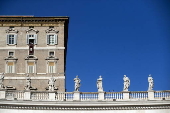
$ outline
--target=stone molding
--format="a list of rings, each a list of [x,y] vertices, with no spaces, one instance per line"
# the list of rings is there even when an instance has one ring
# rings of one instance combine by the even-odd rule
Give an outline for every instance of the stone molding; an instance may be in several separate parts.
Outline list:
[[[26,34],[27,33],[33,32],[38,33],[39,31],[33,28],[29,28],[31,29],[26,30]]]
[[[117,104],[116,106],[116,104],[110,105],[103,105],[105,104],[95,105],[96,104],[94,103],[93,103],[94,105],[89,104],[85,103],[84,105],[82,101],[81,105],[79,101],[79,105],[71,103],[67,104],[69,103],[60,103],[50,104],[50,102],[45,102],[48,104],[44,104],[43,102],[40,104],[30,103],[32,102],[28,103],[27,103],[23,101],[20,103],[21,102],[11,103],[2,103],[1,101],[0,105],[0,109],[17,109],[34,110],[143,110],[160,109],[170,109],[170,104],[162,104],[164,103],[157,105],[151,105],[153,104],[147,105],[143,104],[139,105],[121,105]],[[105,102],[106,104],[108,103],[106,102]]]
[[[60,47],[52,46],[54,47],[50,46],[52,47],[47,46],[49,47],[35,47],[34,50],[42,50],[55,49],[59,49],[64,50],[66,48],[64,47]],[[0,51],[2,49],[14,49],[15,50],[19,49],[26,50],[24,49],[29,49],[29,47],[13,47],[9,46],[11,47],[0,47]]]
[[[15,28],[9,28],[11,29],[7,29],[6,32],[7,33],[18,33],[20,31],[13,29]]]
[[[58,31],[53,28],[51,28],[44,31],[47,33],[56,33],[56,34],[60,31]]]
[[[15,79],[13,80],[20,79],[24,79],[25,81],[26,77],[4,77],[4,79],[8,79],[12,80]],[[51,78],[49,77],[29,77],[32,79],[46,79],[44,80]],[[65,76],[59,76],[57,77],[53,77],[56,79],[65,79]]]
[[[8,17],[4,16],[6,17],[0,17],[0,25],[3,26],[33,26],[31,25],[38,26],[47,26],[49,23],[49,25],[52,24],[64,24],[69,22],[69,17],[27,17],[29,16],[21,17]]]

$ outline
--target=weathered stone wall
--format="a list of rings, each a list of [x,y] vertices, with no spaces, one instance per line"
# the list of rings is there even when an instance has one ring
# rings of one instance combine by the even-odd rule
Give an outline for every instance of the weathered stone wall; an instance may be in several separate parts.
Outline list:
[[[55,84],[58,85],[55,87],[59,87],[59,91],[65,91],[65,83],[62,81],[65,81],[65,62],[64,64],[65,58],[65,51],[66,49],[65,44],[65,40],[68,38],[65,35],[64,26],[67,26],[68,23],[66,23],[67,19],[66,17],[66,20],[60,20],[60,22],[43,22],[39,21],[35,22],[27,22],[23,21],[19,22],[10,21],[4,22],[4,20],[7,18],[3,17],[3,22],[0,17],[0,73],[5,72],[4,85],[5,86],[12,86],[16,87],[17,90],[23,90],[24,85],[26,80],[17,78],[15,79],[9,79],[9,77],[25,77],[27,72],[27,60],[25,60],[29,53],[28,49],[29,49],[28,45],[26,43],[26,30],[28,30],[30,25],[35,27],[33,29],[40,31],[37,34],[37,45],[34,46],[34,56],[38,58],[38,60],[36,60],[36,68],[35,73],[31,74],[32,73],[29,74],[32,79],[32,85],[38,89],[38,90],[43,91],[45,86],[46,88],[48,85],[47,83],[48,79],[41,79],[37,80],[36,78],[34,81],[34,78],[39,77],[49,77],[52,75],[51,74],[47,72],[47,64],[48,60],[44,60],[49,56],[49,51],[54,51],[55,53],[55,57],[59,58],[56,61],[56,73],[53,73],[54,77],[57,77],[62,76],[62,78],[58,79],[57,80]],[[50,28],[48,27],[50,26],[54,26],[54,29],[60,32],[57,33],[58,36],[58,44],[56,45],[47,45],[46,41],[47,41],[46,35],[48,34],[44,31]],[[19,60],[16,60],[15,65],[15,73],[6,73],[6,64],[7,60],[3,60],[7,57],[8,57],[8,52],[13,50],[14,54],[14,58],[15,57]],[[7,35],[6,31],[10,26],[14,26],[14,30],[18,30],[17,37],[17,44],[15,45],[7,45],[6,40],[7,42]],[[33,20],[36,18],[32,17],[27,19],[29,20]],[[12,19],[20,21],[18,18],[13,17]],[[43,21],[44,18],[39,18],[38,19]]]

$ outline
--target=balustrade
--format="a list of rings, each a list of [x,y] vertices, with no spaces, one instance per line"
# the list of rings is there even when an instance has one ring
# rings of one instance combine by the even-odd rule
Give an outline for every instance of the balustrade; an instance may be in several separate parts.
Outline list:
[[[91,100],[89,101],[98,100],[98,92],[81,92],[80,95],[80,100],[82,101],[86,101]]]
[[[119,100],[123,100],[123,93],[121,92],[106,92],[105,95],[105,100],[113,100],[114,99]]]
[[[170,91],[149,91],[151,92],[143,91],[132,91],[130,92],[103,92],[104,95],[100,95],[102,96],[99,98],[99,94],[102,92],[79,92],[80,96],[81,97],[76,100],[85,101],[99,101],[97,100],[113,101],[115,98],[115,101],[128,100],[155,100],[170,99]],[[31,95],[30,99],[33,100],[49,100],[64,101],[73,101],[75,95],[74,92],[56,92],[56,93],[50,92],[46,92],[34,91],[30,93]],[[26,92],[22,91],[5,91],[5,98],[9,100],[9,99],[13,100],[14,99],[23,100],[27,98],[29,101],[29,96],[24,98]],[[124,93],[129,95],[126,97],[122,97],[125,96]],[[54,95],[54,96],[52,95],[50,96],[48,95],[53,93]],[[50,97],[52,98],[49,98]],[[101,98],[103,99],[100,99]]]
[[[31,99],[34,100],[48,100],[49,99],[49,95],[48,92],[31,92]]]
[[[147,100],[148,98],[148,92],[144,91],[137,91],[139,92],[134,91],[132,93],[131,91],[129,97],[130,99],[143,100]]]
[[[24,98],[24,91],[7,91],[6,94],[6,98],[9,99],[14,99],[15,98],[19,100],[23,100]]]
[[[56,97],[55,97],[57,101],[72,101],[73,99],[73,92],[57,92],[56,95]]]
[[[154,98],[157,99],[161,99],[165,98],[166,99],[170,99],[170,91],[155,91],[154,94]]]

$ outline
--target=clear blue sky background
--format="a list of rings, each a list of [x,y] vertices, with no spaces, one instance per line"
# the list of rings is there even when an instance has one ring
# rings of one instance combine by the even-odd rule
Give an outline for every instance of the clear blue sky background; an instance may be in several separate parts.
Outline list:
[[[0,15],[23,15],[46,16],[70,16],[67,59],[66,82],[67,91],[74,91],[74,84],[73,79],[77,74],[81,80],[81,86],[80,91],[85,92],[97,92],[96,81],[99,75],[102,75],[103,79],[103,86],[105,91],[113,90],[116,91],[122,91],[123,87],[123,75],[125,74],[130,78],[131,82],[130,91],[146,91],[148,87],[147,77],[151,73],[155,83],[154,90],[170,90],[170,8],[169,10],[170,2],[167,0],[28,0],[0,0]]]

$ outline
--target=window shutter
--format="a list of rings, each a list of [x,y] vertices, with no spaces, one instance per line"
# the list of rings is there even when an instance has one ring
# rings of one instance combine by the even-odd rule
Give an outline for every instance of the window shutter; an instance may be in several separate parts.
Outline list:
[[[34,38],[36,38],[34,40],[34,44],[37,44],[37,34],[34,34]]]
[[[9,43],[9,35],[7,35],[7,41],[6,39],[8,45]]]
[[[55,44],[58,44],[58,42],[57,38],[58,40],[57,35],[58,34],[54,35],[55,40]]]
[[[49,35],[47,35],[47,46],[49,43]]]
[[[26,34],[26,44],[29,44],[29,34]]]
[[[15,34],[14,37],[14,44],[17,44],[17,34]]]

